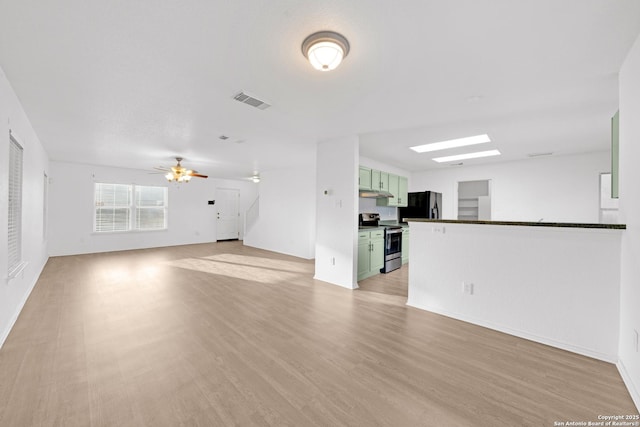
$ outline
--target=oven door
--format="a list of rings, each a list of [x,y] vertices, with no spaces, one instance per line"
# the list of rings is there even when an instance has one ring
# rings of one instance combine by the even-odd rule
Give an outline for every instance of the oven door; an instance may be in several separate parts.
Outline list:
[[[385,230],[385,259],[389,256],[400,254],[401,256],[402,246],[402,228],[399,229]]]

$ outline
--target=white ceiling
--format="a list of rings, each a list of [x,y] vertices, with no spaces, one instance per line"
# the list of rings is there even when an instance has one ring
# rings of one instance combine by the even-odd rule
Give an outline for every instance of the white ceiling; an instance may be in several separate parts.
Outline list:
[[[565,154],[609,149],[609,120],[617,108],[617,73],[640,28],[640,0],[405,0],[397,2],[378,0],[244,0],[224,1],[200,0],[18,1],[0,0],[0,62],[51,159],[144,169],[171,162],[172,156],[184,156],[186,165],[218,177],[238,178],[291,164],[312,164],[317,141],[336,136],[360,134],[361,154],[411,172],[443,166],[431,161],[432,153],[414,154],[409,146],[488,132],[493,141],[477,150],[497,148],[504,152],[499,161],[526,158],[528,153],[551,152]],[[320,29],[340,32],[350,40],[351,51],[341,67],[330,73],[315,72],[299,51],[303,38]],[[231,97],[242,89],[272,104],[272,108],[262,111],[234,101]],[[464,161],[466,165],[497,161],[493,158]],[[436,155],[450,155],[463,150],[453,149]],[[230,137],[226,142],[218,139],[222,133]]]

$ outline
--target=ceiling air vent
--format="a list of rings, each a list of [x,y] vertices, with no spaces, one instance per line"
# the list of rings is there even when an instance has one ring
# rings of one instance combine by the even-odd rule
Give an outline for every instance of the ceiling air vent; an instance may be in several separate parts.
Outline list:
[[[250,95],[242,91],[234,96],[234,99],[240,102],[244,103],[262,110],[268,109],[271,105]]]

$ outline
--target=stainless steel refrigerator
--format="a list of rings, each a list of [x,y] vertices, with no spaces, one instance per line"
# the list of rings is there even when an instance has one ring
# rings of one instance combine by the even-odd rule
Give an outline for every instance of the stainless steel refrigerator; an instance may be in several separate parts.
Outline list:
[[[441,219],[442,199],[442,193],[430,191],[425,191],[421,192],[412,192],[408,193],[408,206],[398,208],[398,221],[403,223],[405,218],[416,218],[437,219]]]

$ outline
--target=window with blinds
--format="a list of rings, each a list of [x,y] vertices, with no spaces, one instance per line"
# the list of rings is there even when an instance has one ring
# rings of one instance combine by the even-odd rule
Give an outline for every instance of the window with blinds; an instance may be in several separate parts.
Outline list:
[[[167,187],[135,186],[135,200],[136,204],[135,217],[135,228],[139,230],[151,230],[166,229]]]
[[[43,225],[42,229],[43,231],[42,235],[43,237],[43,241],[47,240],[48,216],[48,191],[49,181],[46,172],[43,175]]]
[[[95,232],[114,232],[152,230],[163,230],[167,228],[167,214],[168,200],[166,187],[155,187],[119,184],[101,183],[96,183],[94,188],[95,210]]]
[[[13,276],[13,272],[19,269],[21,265],[22,248],[21,245],[22,200],[23,158],[23,149],[17,141],[10,135],[9,175],[8,190],[8,265],[9,277]]]

